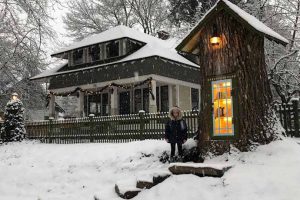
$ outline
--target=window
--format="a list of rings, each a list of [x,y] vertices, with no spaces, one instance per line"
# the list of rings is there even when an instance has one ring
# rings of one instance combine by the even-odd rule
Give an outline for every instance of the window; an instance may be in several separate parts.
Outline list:
[[[86,104],[85,109],[85,114],[86,112],[88,116],[90,114],[94,114],[97,116],[105,116],[109,114],[109,108],[108,93],[101,93],[103,94],[94,95],[90,95],[86,96],[86,101],[85,99]]]
[[[213,114],[213,136],[230,136],[234,135],[234,128],[232,118],[233,120],[233,115],[232,98],[231,94],[232,86],[232,81],[228,79],[229,80],[213,81],[212,84],[212,92]]]
[[[129,40],[127,44],[128,44],[128,52],[129,54],[132,53],[137,50],[142,46],[142,44],[138,42],[133,40]]]
[[[101,112],[102,116],[107,116],[109,113],[109,104],[108,93],[104,93],[103,95],[102,93],[102,100],[101,98],[102,107]]]
[[[73,53],[73,64],[76,65],[83,64],[83,51],[84,53],[83,49],[78,49],[80,50],[74,50]]]
[[[119,56],[119,41],[113,41],[109,43],[106,46],[106,56],[107,54],[106,58],[110,58]]]
[[[92,62],[100,60],[100,56],[101,50],[100,52],[100,47],[97,43],[97,45],[92,45],[94,46],[89,47],[89,54],[91,59],[91,63]]]
[[[145,112],[149,112],[149,88],[144,88],[143,91],[143,109]]]
[[[168,112],[169,108],[169,99],[168,86],[161,86],[156,88],[156,96],[157,110],[160,112]]]
[[[191,96],[192,110],[198,110],[199,108],[199,90],[194,88],[191,88]]]
[[[119,113],[122,114],[130,114],[130,92],[128,91],[126,92],[121,92],[119,95]]]
[[[149,89],[147,88],[143,88],[145,89],[135,89],[134,96],[134,110],[137,114],[140,110],[144,110],[145,112],[149,112]]]
[[[160,111],[163,112],[168,112],[169,108],[169,101],[168,86],[161,86],[161,88],[160,95],[161,93],[160,108],[161,108]]]
[[[139,112],[139,110],[143,110],[142,97],[142,90],[140,89],[135,89],[134,94],[134,108],[135,112]]]

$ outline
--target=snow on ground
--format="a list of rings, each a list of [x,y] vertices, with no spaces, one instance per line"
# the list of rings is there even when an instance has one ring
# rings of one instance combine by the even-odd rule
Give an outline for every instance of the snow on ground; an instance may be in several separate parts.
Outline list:
[[[168,164],[160,163],[158,157],[164,150],[169,150],[169,145],[163,141],[149,140],[122,144],[70,144],[66,145],[50,144],[43,144],[31,142],[24,142],[0,146],[0,199],[7,200],[51,200],[63,200],[67,199],[86,200],[91,199],[95,196],[102,200],[121,199],[114,193],[114,186],[116,182],[146,176],[153,173],[167,170]],[[205,162],[216,164],[225,163],[235,165],[221,178],[212,178],[208,177],[202,178],[192,175],[173,175],[162,183],[149,190],[142,191],[135,199],[142,200],[164,199],[181,200],[200,200],[220,199],[235,200],[253,199],[262,200],[298,200],[300,196],[300,146],[295,140],[285,139],[258,148],[255,152],[240,153],[234,150],[229,154],[209,159]]]

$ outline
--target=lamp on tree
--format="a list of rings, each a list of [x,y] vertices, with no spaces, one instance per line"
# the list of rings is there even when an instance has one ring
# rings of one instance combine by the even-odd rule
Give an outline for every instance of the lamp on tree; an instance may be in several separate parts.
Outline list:
[[[221,39],[217,29],[217,27],[214,23],[213,28],[213,33],[211,38],[210,39],[210,43],[213,45],[219,45],[221,41]]]
[[[18,94],[14,92],[13,94],[12,92],[11,99],[14,100],[18,100]]]

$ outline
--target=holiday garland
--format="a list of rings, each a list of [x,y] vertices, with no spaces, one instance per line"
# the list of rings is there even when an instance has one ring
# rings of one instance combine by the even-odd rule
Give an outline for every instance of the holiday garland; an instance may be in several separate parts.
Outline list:
[[[81,92],[83,92],[88,95],[99,94],[103,92],[103,91],[107,89],[111,89],[110,91],[112,94],[114,87],[118,88],[127,89],[131,89],[147,84],[149,89],[149,92],[153,100],[155,100],[155,97],[152,90],[152,77],[149,78],[143,81],[139,82],[135,84],[128,84],[126,85],[114,83],[113,82],[103,87],[99,90],[93,91],[89,90],[85,90],[79,87],[75,88],[74,90],[70,92],[61,93],[49,92],[51,93],[47,95],[47,105],[48,105],[50,97],[50,94],[52,94],[56,96],[69,96],[75,94],[79,95],[78,94],[79,90]]]

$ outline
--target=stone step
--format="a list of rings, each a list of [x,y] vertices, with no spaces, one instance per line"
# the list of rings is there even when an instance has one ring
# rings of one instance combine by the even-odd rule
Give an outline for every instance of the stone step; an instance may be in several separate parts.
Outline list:
[[[115,185],[115,191],[118,195],[120,197],[124,199],[130,199],[138,195],[138,193],[142,191],[142,189],[134,187],[136,186],[136,180],[131,179],[133,180],[118,181]]]
[[[177,175],[184,174],[194,174],[201,177],[207,177],[205,176],[214,177],[222,177],[226,171],[227,171],[232,167],[231,165],[223,164],[216,164],[196,163],[171,163],[168,169],[169,169],[171,173]]]
[[[157,172],[151,175],[147,175],[146,177],[135,179],[123,181],[120,181],[115,184],[115,191],[118,195],[120,197],[124,199],[130,199],[136,196],[144,189],[149,189],[158,184],[162,182],[172,175],[170,174],[172,173],[165,171],[161,172]]]

